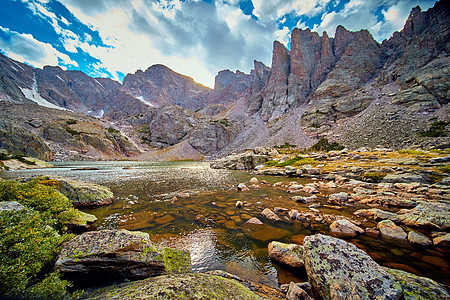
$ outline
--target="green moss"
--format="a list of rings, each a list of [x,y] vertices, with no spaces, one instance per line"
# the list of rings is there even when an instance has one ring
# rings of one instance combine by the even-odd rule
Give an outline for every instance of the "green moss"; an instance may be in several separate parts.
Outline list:
[[[274,160],[269,160],[271,161],[267,161],[265,164],[266,167],[273,167],[277,166],[279,162]]]
[[[297,157],[287,160],[281,163],[279,163],[275,166],[277,167],[296,166],[294,167],[301,166],[306,164],[310,164],[315,165],[318,163],[313,159],[308,157],[297,156]]]
[[[446,173],[450,173],[450,164],[445,164],[447,165],[437,167],[437,169],[441,172]]]
[[[164,248],[164,252],[163,256],[165,268],[166,272],[170,274],[173,273],[186,273],[191,271],[191,264],[190,253],[187,251],[178,250],[169,248]]]

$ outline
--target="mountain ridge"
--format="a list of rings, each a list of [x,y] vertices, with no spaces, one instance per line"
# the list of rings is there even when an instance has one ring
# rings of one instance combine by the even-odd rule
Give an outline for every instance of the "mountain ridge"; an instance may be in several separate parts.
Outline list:
[[[322,34],[297,28],[292,31],[290,51],[278,41],[274,42],[271,68],[256,60],[250,75],[239,71],[221,70],[216,77],[214,90],[197,83],[191,78],[178,73],[163,65],[154,65],[126,76],[122,84],[110,79],[90,77],[79,71],[65,71],[58,67],[33,68],[0,55],[0,99],[14,103],[31,103],[33,97],[52,105],[101,118],[126,135],[144,152],[167,148],[193,149],[194,157],[216,155],[255,146],[271,146],[287,142],[303,147],[309,146],[320,137],[326,137],[350,147],[383,145],[396,148],[416,146],[425,147],[448,147],[448,137],[428,138],[418,135],[437,119],[449,123],[448,115],[450,64],[450,23],[448,4],[438,1],[434,7],[423,13],[419,7],[413,9],[402,31],[394,33],[390,39],[378,44],[367,30],[352,32],[338,25],[334,38],[330,38],[326,32]],[[364,119],[374,121],[372,127],[366,126]],[[407,120],[415,120],[409,127]],[[152,157],[165,157],[159,154]]]

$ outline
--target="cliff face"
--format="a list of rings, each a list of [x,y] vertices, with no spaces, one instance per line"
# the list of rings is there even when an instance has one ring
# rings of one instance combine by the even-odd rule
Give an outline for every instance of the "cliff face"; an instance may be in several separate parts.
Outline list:
[[[450,30],[449,5],[441,1],[425,13],[418,7],[413,9],[403,29],[381,44],[375,41],[367,30],[351,32],[338,25],[334,38],[308,30],[294,29],[291,36],[291,50],[275,40],[271,68],[254,60],[254,69],[248,74],[226,70],[220,71],[215,79],[215,86],[212,90],[194,82],[192,78],[177,73],[162,65],[155,65],[125,77],[123,84],[110,79],[92,78],[78,71],[65,71],[58,67],[45,67],[41,70],[19,63],[0,54],[0,100],[11,103],[36,104],[50,108],[59,108],[59,112],[52,110],[54,114],[65,114],[64,109],[83,113],[112,124],[136,142],[137,146],[146,151],[170,147],[173,154],[187,149],[197,157],[256,146],[270,146],[287,142],[307,147],[317,138],[325,136],[350,146],[381,145],[396,147],[415,145],[432,146],[448,144],[448,138],[436,139],[422,139],[418,133],[428,127],[434,119],[449,121],[448,106],[450,95]],[[99,152],[117,147],[94,141],[91,136],[73,140],[58,124],[46,125],[37,136],[47,142],[63,145],[63,149],[82,149],[78,142],[93,144]],[[4,132],[16,131],[24,136],[19,129],[12,129],[11,124],[1,124]],[[124,156],[137,151],[119,150]],[[51,156],[38,153],[42,158]]]

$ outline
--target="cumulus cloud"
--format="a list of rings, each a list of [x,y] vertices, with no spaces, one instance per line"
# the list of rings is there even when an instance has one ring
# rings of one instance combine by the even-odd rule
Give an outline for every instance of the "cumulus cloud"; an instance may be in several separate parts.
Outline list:
[[[6,55],[16,60],[27,62],[35,67],[39,67],[41,68],[46,65],[67,65],[78,66],[77,62],[71,60],[69,56],[58,51],[50,44],[41,42],[37,40],[30,34],[23,34],[10,30],[6,28],[0,27],[0,29],[3,33],[0,37],[0,48],[4,51]],[[3,36],[7,36],[6,40]]]
[[[334,36],[335,30],[338,25],[343,25],[347,30],[356,31],[363,29],[369,30],[375,39],[380,42],[390,37],[394,31],[398,31],[402,29],[411,10],[411,9],[419,4],[424,11],[434,5],[434,1],[389,0],[380,1],[370,0],[350,0],[344,7],[342,11],[338,12],[332,11],[322,15],[320,24],[315,25],[312,29],[320,34],[325,30],[330,36]],[[376,13],[378,8],[382,5],[387,8],[381,11],[382,18],[380,20],[380,15]]]
[[[114,75],[116,71],[127,73],[159,63],[164,64],[178,72],[185,74],[208,86],[213,86],[214,76],[221,69],[237,69],[247,72],[253,67],[253,58],[270,64],[272,39],[280,37],[280,33],[276,33],[277,26],[275,21],[264,24],[244,14],[239,8],[228,1],[217,2],[212,4],[199,1],[181,2],[177,0],[166,0],[157,2],[148,0],[139,0],[128,2],[119,0],[109,1],[96,0],[94,4],[66,0],[65,4],[76,17],[98,31],[104,43],[112,46],[108,48],[90,45],[71,38],[65,38],[66,49],[71,52],[77,47],[101,60],[103,66]],[[286,35],[281,36],[286,40]]]
[[[262,21],[267,21],[279,18],[287,14],[304,15],[313,15],[318,13],[324,9],[327,4],[328,4],[329,0],[274,0],[270,1],[264,0],[253,0],[252,2],[254,6],[254,15],[258,17]]]

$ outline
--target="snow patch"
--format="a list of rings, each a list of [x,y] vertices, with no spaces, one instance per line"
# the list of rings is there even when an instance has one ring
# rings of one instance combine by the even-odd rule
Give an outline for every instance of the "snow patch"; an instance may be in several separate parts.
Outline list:
[[[104,87],[96,78],[95,80],[98,84],[104,88]]]
[[[102,109],[98,115],[95,117],[99,118],[102,118],[104,114],[104,110]]]
[[[136,96],[136,98],[145,104],[152,107],[155,107],[155,105],[148,101],[143,98],[143,96]]]
[[[18,72],[18,71],[12,64],[10,67],[17,72]]]
[[[55,76],[63,82],[65,81],[58,75]]]
[[[39,94],[35,75],[34,74],[32,89],[25,88],[19,87],[26,98],[40,105],[45,107],[63,110],[67,110],[66,109],[51,103],[45,99]]]
[[[21,69],[24,70],[22,66],[19,64],[15,62],[13,63]]]

